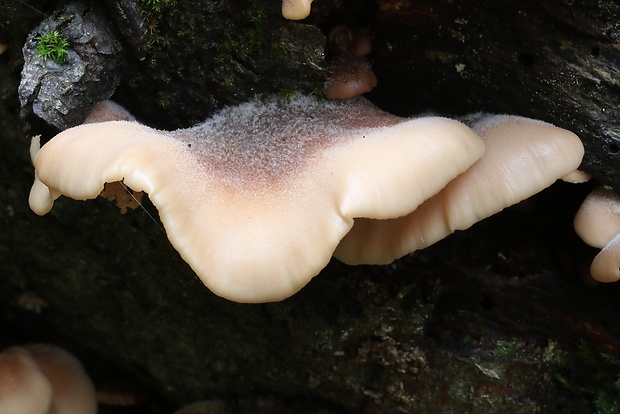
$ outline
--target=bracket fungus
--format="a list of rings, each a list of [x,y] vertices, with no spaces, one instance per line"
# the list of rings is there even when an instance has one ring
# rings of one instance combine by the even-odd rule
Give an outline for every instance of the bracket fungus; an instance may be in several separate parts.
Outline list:
[[[574,226],[576,232],[585,243],[601,250],[595,257],[590,268],[590,275],[596,280],[602,282],[614,282],[620,280],[620,195],[601,187],[592,191],[586,198],[575,215]]]
[[[81,364],[74,356],[62,349],[54,346],[41,344],[31,344],[20,347],[11,347],[0,353],[0,413],[21,414],[95,414],[98,410],[94,385]]]
[[[333,255],[347,264],[359,264],[363,263],[382,264],[389,263],[404,255],[426,247],[444,238],[457,230],[465,230],[477,222],[537,193],[578,168],[584,154],[584,148],[579,138],[571,132],[540,121],[515,116],[499,115],[478,115],[471,116],[470,122],[472,129],[480,135],[486,146],[485,155],[470,168],[451,182],[437,194],[421,204],[419,208],[406,216],[390,220],[357,219],[352,229],[343,239]]]
[[[224,109],[196,127],[168,132],[156,130],[135,122],[117,121],[81,125],[58,134],[39,150],[33,144],[35,179],[29,201],[33,212],[45,215],[61,194],[81,201],[97,197],[107,182],[121,181],[135,191],[145,191],[157,209],[170,241],[209,289],[221,297],[240,302],[262,302],[282,300],[298,291],[327,264],[339,242],[352,227],[354,218],[390,219],[406,215],[438,191],[482,156],[484,144],[472,130],[458,121],[436,117],[406,119],[383,112],[362,98],[336,102],[323,101],[299,95],[291,100],[254,101]]]

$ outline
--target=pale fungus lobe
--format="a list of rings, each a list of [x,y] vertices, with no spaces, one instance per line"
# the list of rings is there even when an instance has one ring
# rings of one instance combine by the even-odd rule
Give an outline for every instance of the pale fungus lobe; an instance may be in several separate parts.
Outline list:
[[[0,353],[0,413],[5,414],[95,414],[97,410],[94,387],[90,378],[86,373],[78,360],[66,351],[55,346],[39,344],[32,344],[19,347],[11,347]]]
[[[20,347],[11,347],[0,353],[0,413],[15,414],[47,414],[52,404],[52,385],[38,367],[31,354],[26,350]]]
[[[313,0],[282,0],[282,13],[283,17],[289,20],[300,20],[304,19],[309,16],[311,9],[311,4]]]
[[[582,203],[574,218],[574,227],[576,232],[583,241],[590,246],[602,249],[620,232],[620,195],[603,187],[599,187],[591,192]]]
[[[620,195],[614,192],[601,187],[591,192],[586,198],[580,207],[574,219],[574,227],[576,232],[585,243],[596,248],[602,249],[594,259],[590,268],[590,275],[596,280],[602,282],[614,282],[620,279]]]
[[[81,364],[72,354],[56,346],[40,344],[32,344],[22,347],[31,354],[39,370],[47,379],[52,387],[52,397],[49,414],[95,414],[97,410],[96,392],[92,381]]]
[[[513,116],[499,115],[479,116],[471,124],[472,129],[480,135],[486,147],[483,157],[434,196],[427,200],[412,213],[400,218],[388,220],[357,219],[352,229],[341,242],[334,255],[343,262],[351,264],[370,263],[379,264],[388,263],[406,254],[426,247],[442,239],[457,230],[465,230],[477,222],[537,193],[578,168],[584,154],[583,145],[576,135],[568,131],[540,121]]]
[[[297,292],[327,264],[340,240],[352,227],[354,218],[390,219],[406,215],[476,161],[485,149],[477,135],[460,122],[443,118],[406,119],[384,113],[360,97],[344,102],[330,102],[299,96],[291,100],[256,101],[225,109],[196,127],[169,132],[159,131],[133,122],[117,121],[83,125],[62,132],[41,148],[34,158],[36,177],[30,197],[30,207],[39,215],[47,213],[61,194],[81,201],[97,197],[106,182],[122,181],[134,191],[145,191],[157,209],[170,241],[209,289],[218,295],[238,302],[264,302],[281,300]]]
[[[84,119],[83,124],[113,121],[136,121],[135,117],[131,114],[122,106],[111,100],[105,100],[97,103],[93,108],[88,116]]]
[[[364,56],[360,56],[349,52],[345,52],[335,56],[328,67],[328,75],[325,84],[325,97],[329,100],[347,99],[356,96],[369,92],[376,87],[378,82],[371,65]]]

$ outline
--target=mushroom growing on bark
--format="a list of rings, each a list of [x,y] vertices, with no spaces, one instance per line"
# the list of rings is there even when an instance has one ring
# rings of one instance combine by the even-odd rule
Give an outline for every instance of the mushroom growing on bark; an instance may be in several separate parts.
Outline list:
[[[19,347],[9,348],[0,354],[0,414],[95,414],[97,410],[96,393],[92,382],[81,364],[73,355],[62,349],[54,346],[41,344],[32,344]]]
[[[371,40],[367,31],[357,27],[350,27],[343,25],[336,25],[328,33],[328,44],[331,57],[330,63],[327,69],[328,74],[325,83],[325,97],[330,100],[351,98],[371,91],[377,84],[377,79],[371,66],[365,56],[371,52]]]
[[[0,413],[21,414],[48,414],[52,399],[52,385],[40,370],[28,351],[19,347],[11,347],[0,354]]]
[[[466,171],[452,181],[443,189],[410,214],[396,219],[387,220],[357,219],[351,231],[345,236],[333,255],[347,264],[373,263],[378,264],[389,263],[404,255],[426,247],[442,239],[457,230],[464,230],[481,220],[492,215],[537,193],[578,168],[584,154],[584,148],[579,138],[573,133],[544,122],[515,116],[499,115],[475,115],[469,122],[485,143],[486,151],[482,158]]]
[[[284,18],[291,20],[300,20],[304,19],[309,16],[311,9],[311,4],[313,0],[282,0],[282,14]]]
[[[610,190],[601,187],[592,191],[586,198],[580,207],[575,217],[574,224],[575,231],[586,244],[601,249],[594,259],[590,268],[590,275],[596,280],[602,282],[614,282],[620,279],[620,195]]]
[[[207,286],[218,295],[238,302],[261,302],[281,300],[298,291],[328,263],[336,246],[352,227],[354,218],[390,219],[406,215],[475,162],[484,152],[482,141],[471,129],[458,121],[437,117],[406,119],[383,112],[361,98],[340,102],[321,101],[310,97],[298,96],[292,100],[255,101],[222,110],[203,123],[191,128],[168,132],[156,130],[134,122],[116,121],[82,125],[60,133],[38,151],[36,142],[33,146],[36,177],[30,196],[30,206],[38,215],[46,214],[60,195],[82,200],[97,197],[106,182],[122,181],[133,190],[146,192],[157,209],[170,241]]]

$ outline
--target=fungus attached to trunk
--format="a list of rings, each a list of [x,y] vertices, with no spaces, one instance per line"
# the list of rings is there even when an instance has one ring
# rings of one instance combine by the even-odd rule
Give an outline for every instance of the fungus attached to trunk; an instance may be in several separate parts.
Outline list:
[[[97,410],[96,392],[93,383],[80,362],[70,353],[60,348],[54,346],[41,344],[32,344],[23,346],[32,356],[39,369],[52,385],[52,399],[49,413],[64,414],[95,414]]]
[[[289,20],[300,20],[304,19],[309,16],[311,9],[311,4],[313,0],[282,0],[282,13],[283,17]]]
[[[377,86],[377,78],[370,64],[365,56],[371,52],[371,38],[367,31],[358,27],[350,27],[343,25],[336,25],[328,32],[328,46],[331,57],[330,63],[327,69],[327,78],[325,82],[325,95],[328,100],[347,99],[369,92]]]
[[[596,280],[602,282],[614,282],[620,279],[620,195],[602,187],[594,190],[588,195],[580,207],[574,219],[574,227],[576,232],[583,241],[590,246],[602,249],[594,259],[590,268],[590,275]]]
[[[96,394],[91,380],[78,360],[66,351],[55,346],[39,344],[31,344],[20,347],[12,347],[0,353],[0,413],[13,414],[95,414],[97,410]]]
[[[368,263],[381,264],[388,263],[406,254],[426,247],[442,239],[457,230],[467,229],[475,223],[535,194],[577,169],[581,162],[584,152],[583,145],[576,135],[568,131],[543,122],[514,116],[476,116],[470,127],[482,137],[486,150],[484,156],[465,172],[452,181],[436,195],[425,201],[417,210],[401,218],[387,220],[357,219],[352,229],[341,242],[334,255],[345,263],[352,264]]]
[[[484,147],[478,136],[462,123],[439,117],[407,119],[385,113],[361,98],[340,102],[330,102],[299,96],[291,101],[270,100],[253,102],[225,109],[197,127],[169,132],[155,130],[134,122],[117,121],[83,125],[62,132],[41,148],[34,158],[36,176],[30,198],[30,206],[38,215],[46,214],[60,195],[82,200],[97,197],[106,182],[122,181],[134,191],[145,191],[158,210],[170,241],[207,286],[218,295],[240,302],[261,302],[281,300],[298,291],[328,263],[336,246],[350,229],[356,217],[387,219],[406,215],[476,161],[483,153]]]
[[[51,405],[52,397],[52,386],[40,370],[29,352],[19,347],[11,347],[0,354],[0,413],[23,414],[47,414]]]

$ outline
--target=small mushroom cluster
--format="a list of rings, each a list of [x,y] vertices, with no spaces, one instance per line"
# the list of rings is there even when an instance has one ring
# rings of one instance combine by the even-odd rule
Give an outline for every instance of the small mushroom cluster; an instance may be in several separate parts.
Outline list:
[[[7,414],[95,414],[97,410],[96,392],[91,380],[78,360],[66,351],[55,346],[39,344],[31,344],[26,346],[8,348],[0,354],[0,413]]]
[[[584,149],[576,134],[539,121],[510,116],[478,115],[462,122],[440,117],[402,118],[383,112],[361,97],[343,101],[326,101],[300,95],[291,100],[268,99],[226,108],[195,127],[173,131],[159,131],[129,120],[89,123],[63,131],[39,149],[36,139],[31,147],[36,176],[29,200],[32,211],[43,216],[61,194],[79,200],[97,198],[106,183],[122,182],[135,191],[145,191],[157,209],[170,241],[210,290],[221,296],[237,302],[264,302],[281,300],[297,292],[325,267],[333,255],[346,263],[385,263],[433,243],[539,191],[578,168]],[[120,117],[118,107],[112,106],[113,119]]]

